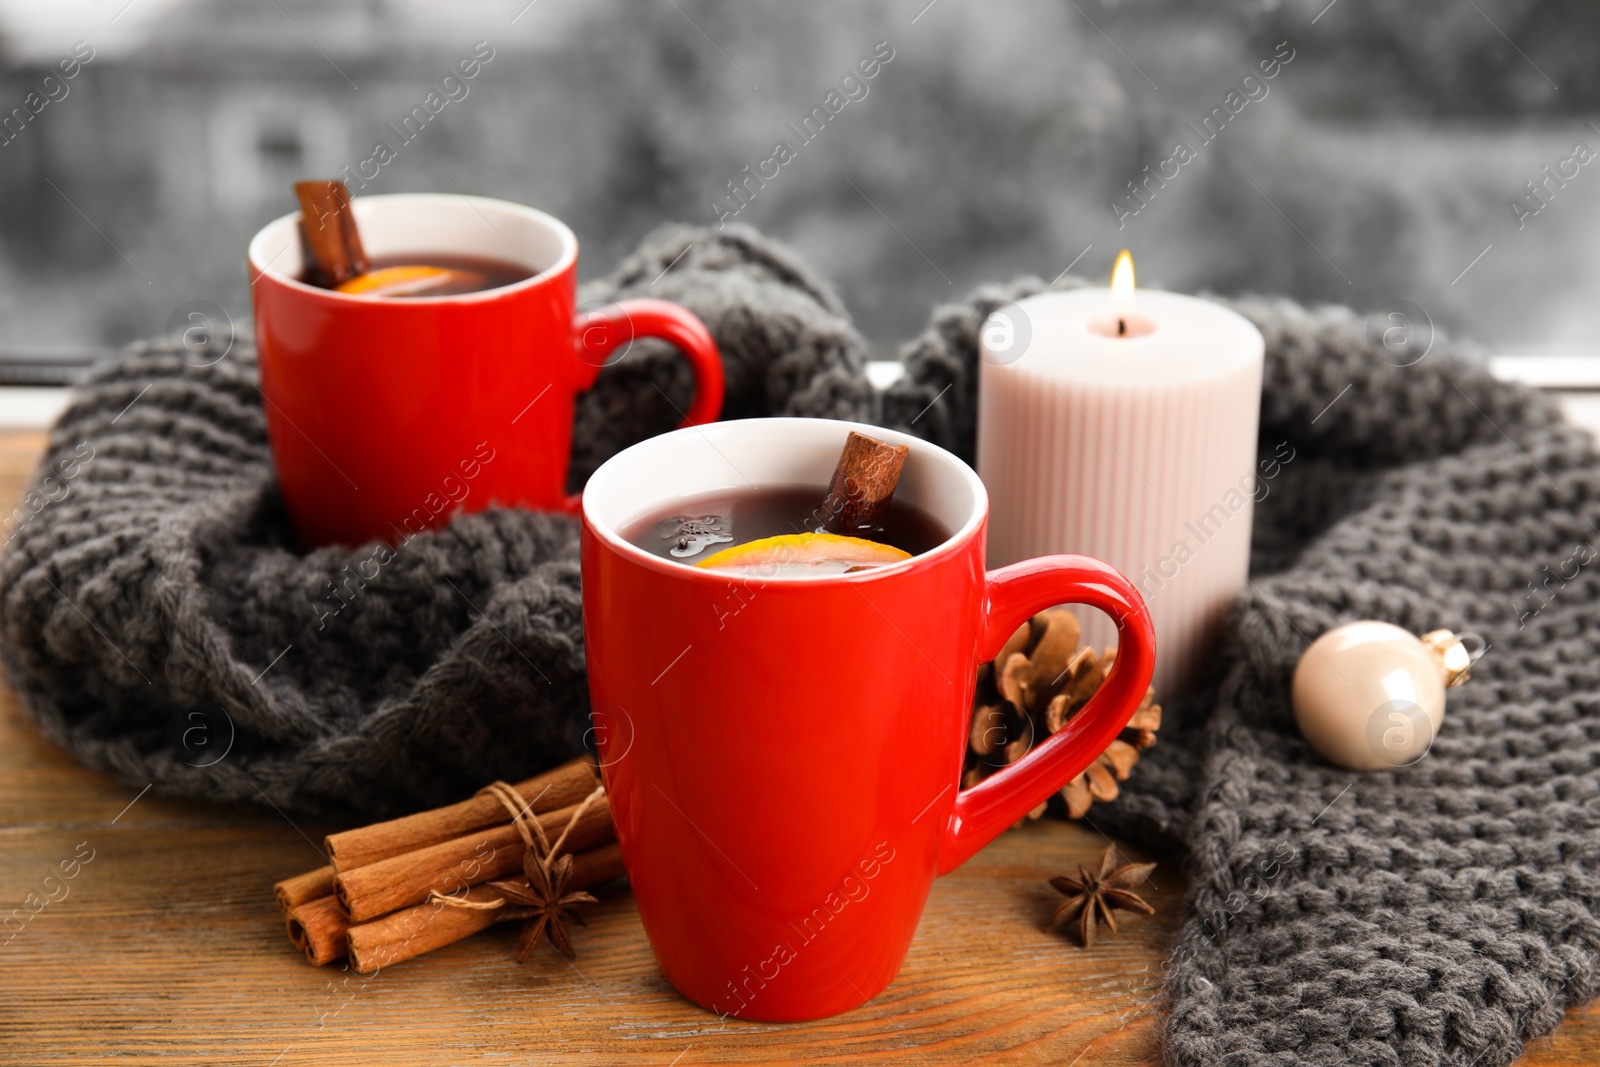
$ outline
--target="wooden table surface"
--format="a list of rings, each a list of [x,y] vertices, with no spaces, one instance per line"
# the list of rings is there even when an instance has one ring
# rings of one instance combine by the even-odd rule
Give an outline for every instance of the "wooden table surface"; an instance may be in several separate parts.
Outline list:
[[[611,889],[575,933],[576,965],[545,949],[523,965],[514,959],[515,929],[500,927],[365,979],[337,966],[313,969],[287,943],[271,891],[274,880],[321,864],[318,843],[333,826],[292,822],[280,814],[165,800],[81,767],[42,736],[9,690],[0,686],[0,913],[27,916],[0,929],[0,1062],[25,1064],[400,1065],[674,1064],[778,1062],[812,1064],[938,1063],[1131,1065],[1159,1063],[1159,970],[1181,915],[1182,877],[1175,863],[1163,861],[1153,877],[1155,917],[1132,916],[1090,952],[1044,927],[1059,897],[1045,880],[1096,860],[1105,840],[1090,829],[1046,819],[1005,836],[936,885],[898,980],[869,1004],[835,1018],[804,1024],[722,1022],[677,995],[658,972],[627,889]],[[1590,1006],[1529,1050],[1529,1066],[1600,1063],[1600,1009]],[[13,507],[43,446],[43,434],[0,431],[0,515]],[[75,855],[82,865],[69,881],[46,880]]]

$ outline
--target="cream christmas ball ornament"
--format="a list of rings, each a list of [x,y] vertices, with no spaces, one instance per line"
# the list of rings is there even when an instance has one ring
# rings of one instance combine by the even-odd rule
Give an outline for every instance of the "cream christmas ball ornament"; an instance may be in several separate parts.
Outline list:
[[[1470,668],[1485,648],[1482,639],[1473,634],[1457,635],[1448,630],[1437,630],[1418,637],[1395,625],[1368,620],[1342,625],[1322,635],[1303,653],[1292,679],[1292,702],[1297,725],[1310,745],[1330,761],[1348,769],[1366,771],[1390,770],[1414,764],[1426,755],[1443,721],[1446,690],[1468,680]]]

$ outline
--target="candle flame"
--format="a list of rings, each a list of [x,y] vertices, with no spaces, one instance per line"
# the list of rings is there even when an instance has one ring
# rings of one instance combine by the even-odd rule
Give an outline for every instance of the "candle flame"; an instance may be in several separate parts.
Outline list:
[[[1118,306],[1124,306],[1132,300],[1135,290],[1135,272],[1131,253],[1124,248],[1119,254],[1115,262],[1110,285],[1112,299]]]

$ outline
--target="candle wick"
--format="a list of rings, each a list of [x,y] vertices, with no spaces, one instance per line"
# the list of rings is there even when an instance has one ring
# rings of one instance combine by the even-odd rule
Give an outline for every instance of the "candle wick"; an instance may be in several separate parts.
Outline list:
[[[1119,337],[1126,336],[1128,331],[1126,318],[1119,316],[1117,320],[1117,334]]]

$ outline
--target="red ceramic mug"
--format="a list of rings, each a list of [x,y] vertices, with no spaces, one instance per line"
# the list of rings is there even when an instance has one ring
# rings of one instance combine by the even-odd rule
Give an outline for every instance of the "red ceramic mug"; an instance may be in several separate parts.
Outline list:
[[[367,253],[376,260],[401,254],[425,263],[431,255],[504,261],[534,271],[533,276],[508,286],[459,296],[395,299],[337,293],[303,283],[297,212],[263,227],[248,246],[265,414],[281,492],[303,545],[397,539],[491,504],[576,511],[578,498],[565,494],[575,395],[591,386],[607,357],[639,336],[661,337],[681,348],[696,373],[696,394],[683,425],[706,423],[717,417],[724,391],[717,348],[702,322],[681,307],[659,300],[624,300],[583,315],[575,314],[577,242],[571,230],[550,215],[515,204],[463,195],[404,195],[358,197],[352,204]]]
[[[975,472],[943,448],[884,429],[828,420],[776,418],[728,422],[665,434],[616,454],[590,478],[583,499],[582,566],[585,639],[597,745],[624,859],[647,934],[666,977],[689,998],[715,1012],[752,1020],[791,1021],[822,1017],[863,1004],[889,984],[901,964],[935,875],[953,869],[1085,768],[1118,734],[1138,706],[1152,676],[1154,636],[1149,615],[1133,584],[1105,563],[1079,556],[1049,555],[985,573],[987,496]],[[900,563],[847,576],[746,578],[691,567],[647,553],[624,538],[631,525],[698,496],[749,487],[825,486],[850,429],[911,447],[896,496],[925,510],[952,534],[937,548]],[[1114,669],[1081,714],[1019,761],[965,791],[958,791],[978,664],[993,657],[1016,627],[1040,609],[1069,602],[1094,606],[1114,618],[1121,639]]]

